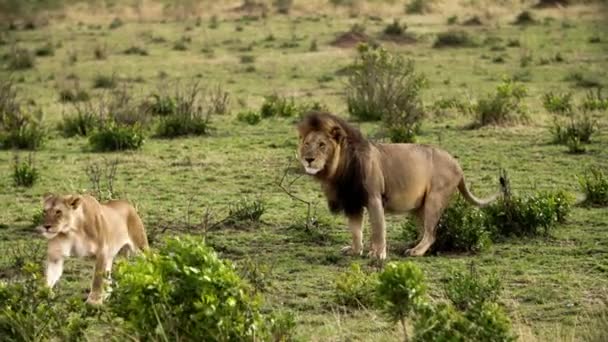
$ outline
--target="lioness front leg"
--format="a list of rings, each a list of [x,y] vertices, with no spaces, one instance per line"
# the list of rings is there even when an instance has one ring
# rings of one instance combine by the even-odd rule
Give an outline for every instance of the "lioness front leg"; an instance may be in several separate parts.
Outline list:
[[[49,256],[47,259],[46,268],[46,280],[48,287],[52,288],[57,282],[60,278],[62,274],[63,270],[63,263],[64,261],[62,257]]]
[[[363,212],[356,214],[348,216],[348,226],[351,233],[352,239],[351,245],[346,247],[342,248],[341,252],[345,254],[356,255],[361,255],[363,248],[362,236]]]
[[[371,232],[371,243],[369,256],[382,260],[386,259],[386,236],[384,211],[381,198],[379,197],[370,197],[367,205],[370,220]]]
[[[107,263],[108,259],[105,254],[99,253],[96,257],[96,261],[95,265],[91,290],[87,299],[87,303],[95,305],[98,305],[102,303],[103,299],[102,297],[103,293],[104,280],[107,269]]]

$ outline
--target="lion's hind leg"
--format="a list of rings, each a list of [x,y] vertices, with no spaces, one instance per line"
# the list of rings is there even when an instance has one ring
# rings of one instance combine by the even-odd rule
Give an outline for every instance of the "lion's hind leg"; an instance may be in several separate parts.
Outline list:
[[[422,208],[416,212],[418,219],[417,221],[422,225],[422,237],[416,246],[408,250],[406,253],[411,256],[423,256],[436,240],[436,231],[439,220],[447,202],[446,198],[450,197],[442,193],[429,193]]]

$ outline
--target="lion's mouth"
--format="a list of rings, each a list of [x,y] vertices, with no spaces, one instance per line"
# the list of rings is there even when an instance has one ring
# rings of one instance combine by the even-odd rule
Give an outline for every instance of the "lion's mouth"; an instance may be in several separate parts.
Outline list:
[[[311,167],[305,166],[305,170],[307,174],[313,175],[317,174],[320,170],[320,169],[313,168]]]

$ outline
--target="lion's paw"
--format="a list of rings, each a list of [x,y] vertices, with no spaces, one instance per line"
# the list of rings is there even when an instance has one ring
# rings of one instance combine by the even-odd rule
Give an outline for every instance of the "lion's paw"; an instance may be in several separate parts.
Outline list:
[[[345,246],[339,251],[343,254],[346,255],[361,256],[362,254],[362,249],[360,248],[354,248],[351,246]]]
[[[102,304],[103,300],[101,295],[90,293],[86,301],[86,303],[91,305],[98,306]]]
[[[368,255],[368,257],[375,259],[381,260],[385,260],[386,258],[386,248],[380,248],[372,247],[369,252]]]

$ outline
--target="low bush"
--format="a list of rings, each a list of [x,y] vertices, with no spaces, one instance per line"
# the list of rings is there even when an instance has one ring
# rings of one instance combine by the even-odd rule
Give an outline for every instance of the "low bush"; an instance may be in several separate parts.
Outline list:
[[[593,135],[597,132],[598,127],[597,122],[589,113],[577,114],[573,114],[566,118],[555,118],[554,124],[551,128],[551,132],[553,136],[553,143],[567,145],[573,141],[585,144],[589,144]]]
[[[116,87],[118,82],[117,81],[115,75],[107,75],[99,74],[94,77],[93,84],[93,88],[110,89],[114,88]]]
[[[18,156],[16,155],[14,160],[13,173],[13,181],[16,186],[25,187],[32,187],[36,181],[39,177],[39,172],[35,166],[34,163],[33,155],[30,154],[29,158],[25,161],[20,161]]]
[[[572,112],[573,106],[571,102],[572,98],[572,93],[556,93],[550,92],[543,95],[543,103],[544,107],[548,112],[556,114],[568,114]]]
[[[457,310],[464,312],[475,307],[479,307],[486,303],[494,303],[498,301],[502,287],[500,280],[496,275],[492,275],[485,277],[478,273],[472,264],[468,272],[452,272],[445,283],[444,287],[444,291],[447,297]]]
[[[77,136],[89,136],[100,123],[100,117],[88,106],[85,105],[81,106],[75,106],[76,110],[75,113],[66,115],[62,119],[62,120],[58,125],[58,129],[62,134],[66,138]]]
[[[73,87],[65,87],[59,90],[59,102],[78,102],[89,101],[90,97],[89,93],[84,89],[83,89],[78,86]]]
[[[426,14],[431,12],[432,10],[432,4],[433,0],[409,0],[405,5],[405,13],[410,14]]]
[[[172,138],[191,135],[196,136],[205,135],[209,133],[210,127],[210,120],[211,110],[205,100],[205,95],[203,89],[198,82],[194,82],[184,85],[176,84],[174,94],[170,95],[161,93],[161,95],[153,95],[154,100],[151,109],[158,114],[163,115],[156,129],[156,136],[163,138]]]
[[[266,292],[272,285],[272,269],[269,265],[258,262],[253,260],[249,258],[244,259],[236,264],[236,268],[239,275],[245,280],[246,280],[256,293],[261,292]]]
[[[590,70],[584,69],[577,69],[571,71],[565,78],[564,80],[574,83],[577,87],[586,88],[602,88],[604,85],[601,76],[597,73]]]
[[[273,94],[264,98],[264,101],[260,109],[260,114],[262,118],[279,117],[292,117],[297,115],[299,111],[298,107],[295,103],[293,98],[288,98]]]
[[[518,14],[513,22],[513,25],[528,25],[535,24],[538,22],[537,21],[529,10],[524,10]]]
[[[367,273],[362,270],[359,264],[354,263],[350,265],[349,270],[339,275],[335,281],[335,292],[334,296],[337,303],[344,306],[357,309],[364,308],[371,308],[375,302],[375,290],[378,282],[377,275],[373,273]]]
[[[12,79],[0,80],[0,149],[15,149],[36,150],[41,148],[46,138],[47,133],[42,124],[42,112],[38,110],[28,112],[21,101],[18,97],[18,91]]]
[[[111,121],[107,121],[102,123],[100,127],[89,135],[89,143],[91,146],[93,151],[98,152],[120,151],[127,150],[135,150],[141,148],[144,142],[144,138],[143,129],[138,125],[129,126]]]
[[[110,307],[141,339],[186,340],[211,340],[218,341],[239,340],[251,341],[268,339],[275,321],[262,313],[259,298],[250,296],[246,286],[229,262],[220,260],[214,251],[205,245],[204,240],[188,237],[167,239],[156,253],[148,252],[131,261],[118,264],[113,275],[119,285],[113,292],[109,302]]]
[[[478,45],[468,32],[463,30],[451,30],[447,31],[438,33],[435,41],[433,45],[434,48],[464,47],[474,47]]]
[[[35,49],[34,54],[39,57],[45,57],[52,56],[55,54],[55,50],[53,44],[49,42]]]
[[[488,125],[503,125],[523,121],[526,117],[526,109],[521,100],[527,95],[527,90],[525,86],[506,78],[502,83],[497,86],[495,93],[489,95],[485,98],[479,100],[473,109],[475,116],[474,128]]]
[[[10,52],[8,56],[8,69],[16,71],[21,70],[32,69],[35,65],[35,57],[33,53],[29,50],[24,48],[20,48],[14,47]]]
[[[124,54],[131,55],[147,56],[149,55],[148,51],[144,48],[139,46],[131,46],[124,51]]]
[[[394,19],[394,21],[386,26],[383,31],[384,34],[390,36],[399,36],[403,35],[406,31],[407,29],[407,25],[405,24],[402,25],[397,19]]]
[[[484,250],[491,245],[491,235],[487,225],[486,218],[483,211],[469,204],[459,196],[451,201],[449,206],[442,215],[436,229],[436,241],[432,246],[430,251],[434,253],[443,252],[459,252],[476,253]],[[402,226],[402,236],[405,242],[410,243],[421,238],[418,234],[418,230],[413,221],[407,221]]]
[[[587,92],[586,96],[581,105],[581,109],[584,111],[604,111],[608,110],[608,97],[603,97],[601,93],[602,88],[597,88],[595,92],[591,91]]]
[[[230,204],[227,217],[224,221],[222,225],[236,228],[241,228],[246,229],[260,224],[262,215],[266,212],[266,208],[265,203],[259,200],[243,200]]]
[[[250,125],[254,125],[258,124],[261,120],[261,118],[260,114],[254,111],[248,110],[240,112],[239,112],[237,116],[237,120],[241,122],[244,122]]]
[[[589,168],[583,175],[578,177],[578,181],[585,198],[583,203],[590,206],[594,206],[603,207],[608,206],[608,176],[600,168]]]
[[[156,136],[163,138],[172,138],[186,136],[199,136],[208,134],[210,128],[209,125],[209,121],[208,117],[202,115],[201,113],[196,112],[194,113],[182,113],[166,116],[160,119],[160,121],[156,129]]]

